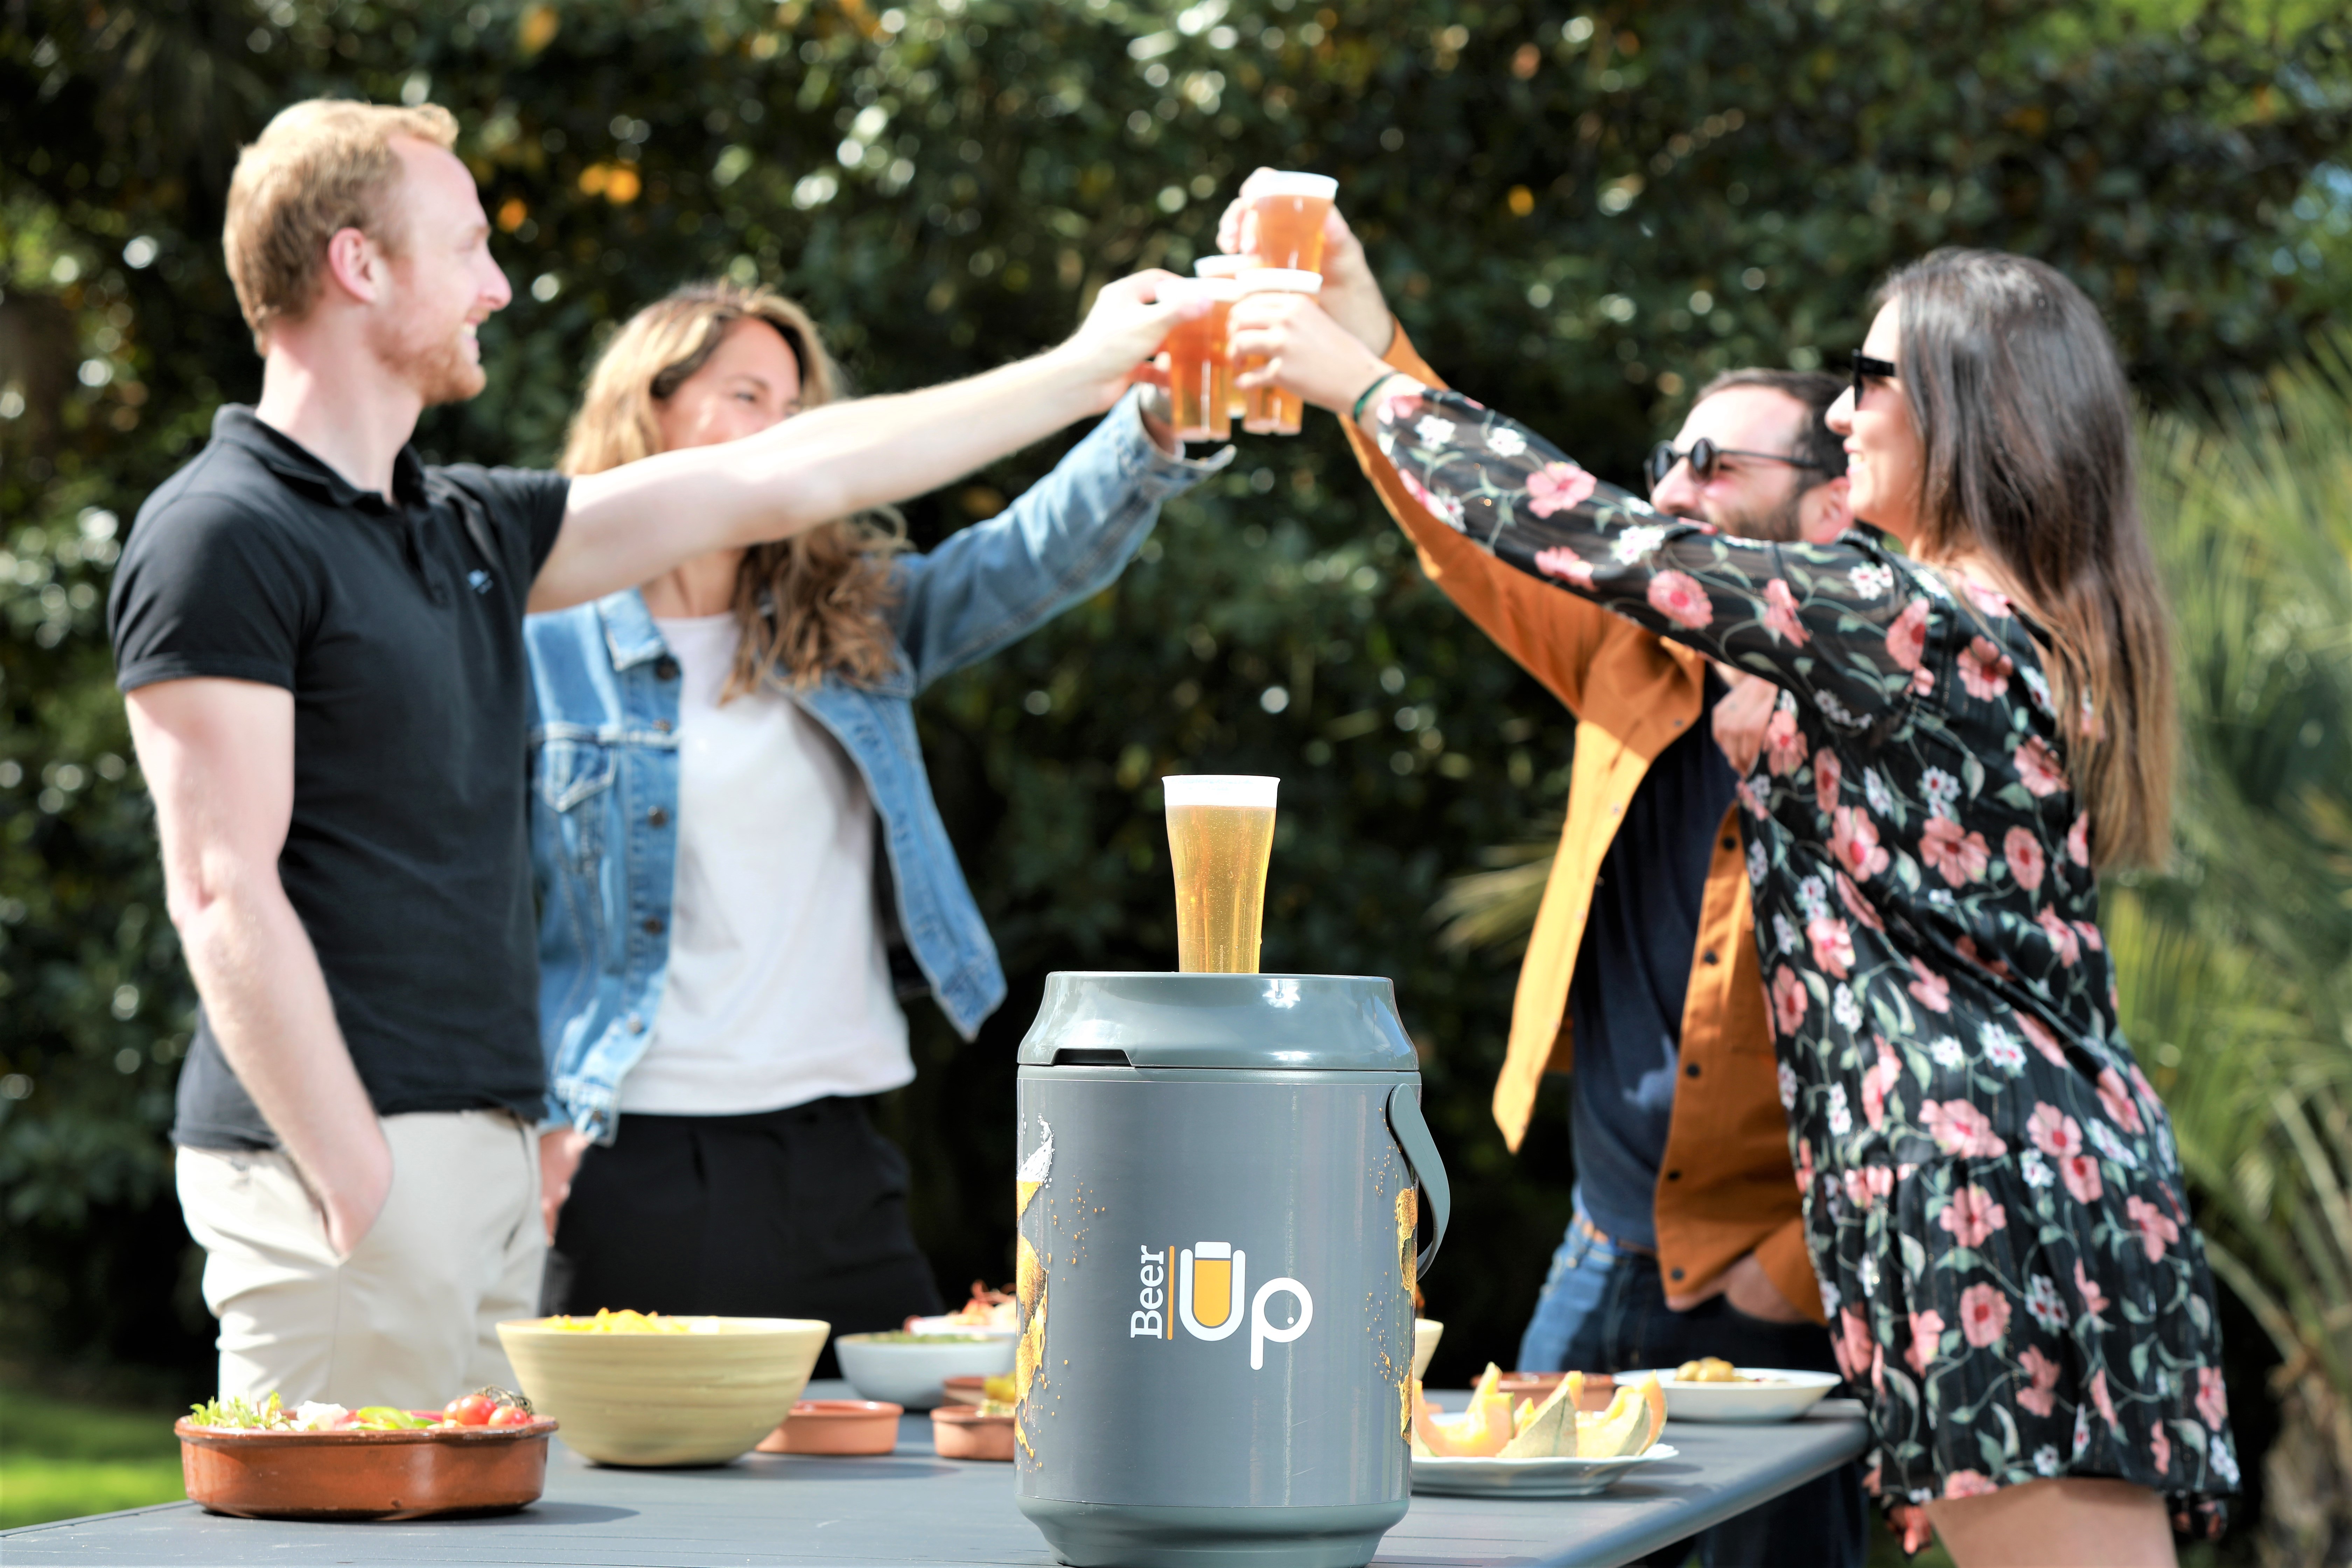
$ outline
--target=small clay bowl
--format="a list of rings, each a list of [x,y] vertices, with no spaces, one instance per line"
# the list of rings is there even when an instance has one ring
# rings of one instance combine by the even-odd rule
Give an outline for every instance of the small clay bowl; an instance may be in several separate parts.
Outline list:
[[[208,1511],[245,1518],[311,1521],[383,1521],[489,1515],[516,1511],[539,1499],[543,1489],[549,1439],[557,1424],[545,1418],[521,1427],[390,1431],[246,1432],[197,1427],[183,1417],[173,1427],[181,1441],[185,1494]]]
[[[981,1376],[969,1375],[944,1378],[941,1385],[949,1405],[975,1406],[982,1403],[985,1397],[984,1385],[987,1379]]]
[[[805,1455],[861,1456],[890,1455],[895,1450],[903,1407],[892,1403],[861,1400],[796,1401],[785,1420],[757,1445],[757,1452]]]
[[[1503,1374],[1497,1384],[1497,1390],[1514,1399],[1531,1398],[1540,1404],[1566,1376],[1565,1373],[1530,1373],[1514,1372]],[[1613,1395],[1613,1380],[1610,1374],[1585,1373],[1577,1406],[1580,1411],[1601,1412],[1607,1409]]]
[[[940,1458],[1011,1462],[1014,1458],[1014,1417],[1009,1415],[984,1415],[973,1406],[944,1405],[931,1411],[936,1450]]]

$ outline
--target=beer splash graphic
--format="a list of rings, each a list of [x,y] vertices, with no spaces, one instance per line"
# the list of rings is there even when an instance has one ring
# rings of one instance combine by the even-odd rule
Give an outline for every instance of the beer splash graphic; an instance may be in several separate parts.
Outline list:
[[[1022,1163],[1016,1174],[1016,1212],[1017,1237],[1015,1294],[1022,1325],[1013,1373],[1017,1441],[1034,1458],[1028,1428],[1028,1395],[1042,1359],[1046,1320],[1046,1273],[1042,1258],[1030,1238],[1025,1217],[1033,1201],[1049,1182],[1055,1147],[1050,1123],[1040,1118],[1042,1142]]]
[[[1415,1246],[1418,1219],[1419,1190],[1408,1174],[1396,1197],[1395,1210],[1402,1284],[1408,1302],[1408,1322],[1411,1317],[1411,1304],[1417,1292],[1417,1250]],[[1399,1379],[1401,1435],[1410,1438],[1412,1429],[1412,1358],[1409,1354]]]

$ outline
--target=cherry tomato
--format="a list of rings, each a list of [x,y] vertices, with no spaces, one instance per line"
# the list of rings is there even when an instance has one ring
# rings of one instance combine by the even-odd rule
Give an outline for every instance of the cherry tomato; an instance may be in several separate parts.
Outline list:
[[[490,1424],[496,1411],[499,1408],[490,1397],[480,1394],[468,1394],[451,1400],[445,1408],[445,1414],[465,1426],[478,1426]]]
[[[502,1405],[498,1406],[488,1418],[487,1425],[492,1427],[513,1427],[530,1426],[536,1418],[532,1412],[517,1405]]]

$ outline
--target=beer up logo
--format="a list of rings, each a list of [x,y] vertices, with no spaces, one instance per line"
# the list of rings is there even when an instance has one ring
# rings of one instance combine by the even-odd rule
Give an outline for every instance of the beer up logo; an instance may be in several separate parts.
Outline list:
[[[1193,1339],[1213,1342],[1232,1337],[1248,1321],[1251,1368],[1262,1371],[1266,1343],[1286,1344],[1298,1339],[1313,1322],[1313,1300],[1307,1287],[1293,1278],[1277,1278],[1260,1284],[1253,1296],[1248,1289],[1247,1254],[1226,1242],[1202,1241],[1185,1248],[1140,1247],[1139,1307],[1130,1316],[1130,1336],[1172,1342],[1178,1327]],[[1267,1308],[1276,1296],[1289,1296],[1296,1310],[1292,1321],[1280,1326],[1270,1321]]]

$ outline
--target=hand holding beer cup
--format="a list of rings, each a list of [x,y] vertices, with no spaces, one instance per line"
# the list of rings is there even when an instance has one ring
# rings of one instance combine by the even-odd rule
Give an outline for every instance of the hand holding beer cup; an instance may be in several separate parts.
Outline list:
[[[1049,354],[1069,369],[1086,390],[1089,411],[1100,413],[1113,406],[1129,385],[1137,382],[1157,383],[1161,377],[1150,363],[1173,326],[1207,311],[1210,301],[1202,298],[1177,298],[1170,286],[1186,281],[1160,269],[1148,269],[1104,285],[1077,331]]]
[[[1313,297],[1263,292],[1247,296],[1233,307],[1230,316],[1230,352],[1237,367],[1248,360],[1255,366],[1235,375],[1238,387],[1276,385],[1305,401],[1349,417],[1359,397],[1380,378],[1391,374],[1391,367],[1323,310]],[[1381,391],[1386,394],[1409,392],[1421,384],[1398,374]]]
[[[1394,321],[1360,242],[1336,204],[1323,209],[1319,270],[1325,281],[1318,296],[1327,312],[1376,353],[1385,353],[1393,338]],[[1220,219],[1217,244],[1227,253],[1251,254],[1257,226],[1257,198],[1268,182],[1282,173],[1263,167],[1251,174]],[[1284,263],[1262,258],[1255,265],[1280,266]]]
[[[1227,318],[1231,305],[1242,296],[1240,288],[1231,278],[1205,277],[1194,279],[1180,279],[1165,287],[1167,300],[1199,298],[1208,301],[1204,312],[1181,321],[1170,331],[1162,348],[1166,360],[1168,419],[1178,440],[1225,440],[1231,438],[1231,367],[1226,354]]]

